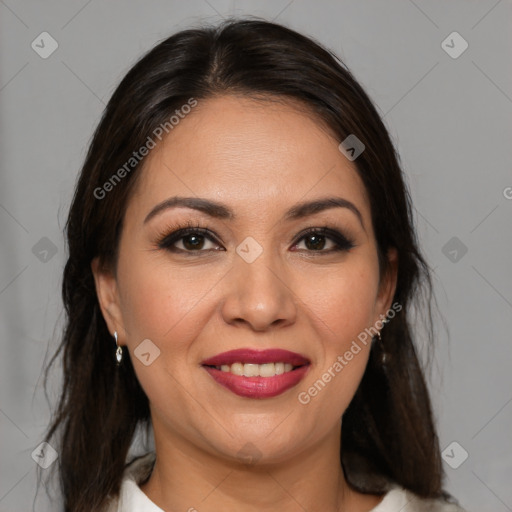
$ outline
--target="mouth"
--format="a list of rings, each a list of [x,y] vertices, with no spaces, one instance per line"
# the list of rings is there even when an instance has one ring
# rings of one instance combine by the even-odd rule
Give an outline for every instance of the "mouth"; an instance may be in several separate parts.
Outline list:
[[[249,349],[240,349],[219,354],[202,362],[202,366],[212,377],[214,381],[237,395],[250,398],[269,398],[279,395],[298,384],[304,377],[309,370],[310,360],[303,355],[280,349],[260,351]]]

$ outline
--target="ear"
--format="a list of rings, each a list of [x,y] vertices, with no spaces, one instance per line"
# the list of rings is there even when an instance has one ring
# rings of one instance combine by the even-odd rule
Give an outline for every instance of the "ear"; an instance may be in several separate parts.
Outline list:
[[[105,321],[112,336],[116,330],[118,333],[118,344],[123,345],[122,341],[126,339],[118,288],[116,277],[110,269],[101,265],[98,256],[91,261],[91,269],[94,277],[97,296],[102,314]]]
[[[386,315],[387,311],[391,308],[393,299],[396,289],[398,270],[398,253],[395,247],[388,250],[387,256],[388,264],[385,273],[381,276],[381,280],[379,285],[379,289],[376,306],[376,312],[380,315]]]

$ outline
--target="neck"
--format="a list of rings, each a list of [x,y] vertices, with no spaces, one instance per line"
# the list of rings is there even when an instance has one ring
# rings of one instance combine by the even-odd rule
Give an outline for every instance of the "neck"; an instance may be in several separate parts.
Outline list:
[[[167,512],[182,510],[207,512],[243,510],[247,512],[257,512],[310,510],[364,512],[369,511],[381,501],[381,496],[363,495],[351,489],[346,481],[340,462],[340,429],[335,429],[318,443],[307,448],[294,456],[268,462],[257,460],[251,464],[243,464],[202,449],[175,433],[171,437],[154,423],[155,443],[157,457],[153,471],[148,481],[141,486],[142,491],[158,506]]]

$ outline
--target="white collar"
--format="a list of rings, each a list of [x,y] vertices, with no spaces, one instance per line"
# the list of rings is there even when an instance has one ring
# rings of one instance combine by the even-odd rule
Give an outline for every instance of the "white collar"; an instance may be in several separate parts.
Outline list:
[[[133,460],[125,469],[120,491],[119,500],[112,501],[107,512],[166,512],[151,501],[138,485],[148,478],[152,471],[156,458],[156,452],[150,452]],[[385,495],[382,501],[369,512],[419,512],[423,511],[436,512],[465,512],[455,505],[422,499],[398,485],[391,485],[389,490]]]

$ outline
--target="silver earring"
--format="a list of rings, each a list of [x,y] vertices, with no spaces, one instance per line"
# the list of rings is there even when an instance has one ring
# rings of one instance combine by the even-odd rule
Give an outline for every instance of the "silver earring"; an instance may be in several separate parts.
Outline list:
[[[116,330],[114,333],[114,334],[117,350],[116,349],[116,354],[117,366],[119,366],[122,360],[123,354],[122,347],[118,345],[118,335]]]
[[[379,348],[380,356],[379,358],[382,365],[386,364],[388,358],[385,349],[382,339],[380,331],[377,331],[377,335],[376,336],[378,341],[376,342],[379,344]]]

